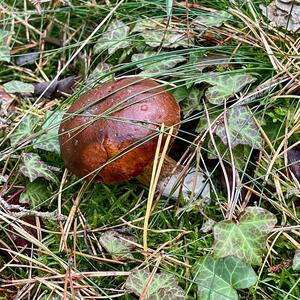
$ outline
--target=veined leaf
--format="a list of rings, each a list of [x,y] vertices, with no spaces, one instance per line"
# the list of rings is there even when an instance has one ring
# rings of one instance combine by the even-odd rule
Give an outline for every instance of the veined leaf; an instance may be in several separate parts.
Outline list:
[[[20,167],[20,172],[25,176],[29,178],[30,182],[32,182],[36,179],[40,177],[57,182],[57,179],[52,170],[58,171],[59,169],[50,166],[43,162],[38,154],[34,153],[23,153],[22,156],[22,164]]]
[[[133,30],[132,29],[132,33],[137,32],[144,38],[145,43],[151,47],[155,48],[161,45],[165,48],[175,48],[180,46],[183,47],[191,47],[194,43],[193,39],[187,35],[185,31],[180,32],[174,30],[170,27],[166,28],[163,23],[163,19],[157,19],[153,20],[149,19],[142,19],[138,20]]]
[[[197,262],[193,268],[194,280],[198,287],[198,292],[202,300],[238,300],[238,295],[236,289],[243,289],[248,288],[255,284],[256,280],[256,274],[251,266],[234,256],[230,256],[219,259],[215,259],[210,256],[206,256],[206,257]]]
[[[20,203],[29,203],[31,208],[32,208],[36,207],[42,203],[50,197],[51,193],[49,189],[49,185],[44,182],[45,181],[36,180],[32,182],[29,182],[26,186],[26,191],[21,194],[20,199]]]
[[[60,148],[58,138],[58,129],[61,121],[63,117],[64,112],[59,110],[54,112],[50,111],[46,112],[45,117],[45,122],[42,126],[42,127],[46,132],[46,133],[42,135],[37,139],[36,139],[34,144],[34,148],[37,148],[52,152],[56,152],[58,153],[60,152]]]
[[[102,62],[98,64],[92,72],[91,72],[86,81],[86,87],[87,85],[90,89],[91,84],[93,86],[96,84],[103,83],[106,81],[114,79],[112,74],[108,75],[104,78],[100,80],[99,79],[107,74],[109,74],[111,70],[111,66],[108,64],[104,62]]]
[[[180,86],[173,91],[173,94],[177,101],[178,102],[180,102],[181,111],[183,112],[185,118],[191,115],[194,111],[203,109],[202,108],[201,98],[203,94],[203,93],[199,88],[193,87],[189,89],[185,86]]]
[[[130,241],[137,242],[134,238],[128,235],[118,233],[118,232],[111,230],[109,230],[102,234],[99,240],[100,243],[110,255],[114,258],[125,258],[123,259],[133,258],[131,251],[135,248],[135,244],[128,242]],[[125,238],[126,240],[123,239]]]
[[[145,300],[184,300],[184,291],[178,286],[177,282],[176,277],[171,274],[165,273],[159,273],[155,274],[154,278],[151,284],[145,297]],[[146,270],[138,270],[129,275],[125,283],[126,288],[133,292],[135,295],[140,296],[142,293],[148,281],[150,276],[150,272]]]
[[[230,74],[226,73],[208,73],[204,75],[206,76],[201,75],[201,78],[196,82],[199,83],[206,82],[212,85],[212,87],[209,87],[205,93],[205,95],[208,101],[213,104],[222,104],[226,100],[233,96],[236,93],[240,91],[247,85],[255,81],[255,77],[249,74],[233,73]]]
[[[222,221],[215,225],[213,231],[215,240],[213,248],[214,248],[214,253],[217,258],[233,255],[243,260],[252,265],[260,265],[262,260],[261,257],[265,251],[266,247],[265,244],[266,238],[275,225],[277,221],[276,217],[270,212],[262,208],[256,207],[246,207],[244,214],[239,218],[239,223],[235,223],[234,221]]]
[[[25,83],[21,81],[15,80],[3,84],[3,86],[8,93],[11,93],[30,94],[34,92],[34,86],[33,84]]]
[[[248,145],[256,149],[262,149],[263,145],[263,141],[259,131],[254,121],[250,111],[246,106],[235,106],[228,109],[227,116],[227,120],[228,132],[230,139],[231,147],[235,147],[238,145]],[[224,122],[217,126],[215,133],[221,138],[222,142],[226,145],[228,144],[228,140],[225,128]]]
[[[34,132],[34,126],[35,126],[38,119],[38,117],[37,116],[29,115],[24,118],[24,119],[19,125],[10,137],[11,144],[14,145],[23,140],[31,136]]]
[[[129,40],[128,40],[129,28],[125,23],[119,20],[114,20],[109,26],[107,30],[98,40],[95,46],[94,50],[95,54],[108,49],[108,53],[111,55],[117,51],[117,50],[126,48],[131,45],[130,44]]]
[[[206,12],[206,13],[196,17],[192,22],[192,24],[195,28],[200,29],[202,30],[213,26],[218,27],[219,27],[226,21],[232,19],[232,15],[225,11],[217,11],[215,12]]]
[[[156,56],[156,52],[146,52],[144,53],[134,54],[132,57],[132,61],[137,63],[138,67],[143,70],[142,74],[150,74],[161,73],[174,67],[178,64],[185,61],[186,60],[184,56],[178,55],[169,55],[163,56],[163,52],[160,53],[160,56]],[[144,60],[146,61],[141,62],[139,61]]]
[[[232,150],[233,158],[235,166],[238,171],[242,171],[244,170],[247,163],[249,152],[249,146],[240,144],[235,146],[235,147],[230,150]],[[231,159],[230,152],[228,146],[223,143],[220,139],[219,137],[215,137],[215,141],[216,145],[221,157],[230,164],[231,164]],[[210,139],[208,143],[208,150],[209,148],[208,157],[210,159],[218,159],[218,156],[216,150],[213,145],[213,144]]]

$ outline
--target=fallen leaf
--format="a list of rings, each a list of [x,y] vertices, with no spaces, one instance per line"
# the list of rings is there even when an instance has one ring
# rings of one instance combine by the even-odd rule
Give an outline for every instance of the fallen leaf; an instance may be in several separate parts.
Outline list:
[[[271,2],[267,7],[261,4],[260,7],[263,13],[270,21],[272,26],[277,27],[281,27],[289,31],[294,32],[298,32],[300,28],[300,4],[298,1],[286,0],[277,0]]]
[[[16,61],[16,65],[20,66],[24,66],[25,65],[34,63],[38,58],[39,57],[39,53],[35,52],[31,53],[28,53],[20,55],[17,56]]]
[[[171,274],[164,272],[156,273],[152,282],[145,296],[144,300],[181,300],[185,299],[184,292],[178,285],[176,277]],[[125,283],[125,287],[139,297],[141,295],[148,281],[150,276],[150,272],[146,270],[138,270],[131,273],[128,277]]]
[[[5,199],[3,200],[7,202],[6,208],[9,212],[13,213],[14,212],[19,212],[23,210],[21,209],[26,209],[30,208],[30,207],[29,203],[23,202],[23,204],[20,200],[21,195],[24,189],[20,189],[15,193],[14,194],[9,196]],[[26,216],[21,218],[21,219],[25,224],[22,224],[22,228],[30,235],[35,237],[35,238],[39,237],[36,229],[37,225],[36,222],[36,218],[33,216]],[[27,246],[31,244],[28,240],[22,237],[16,232],[12,226],[10,226],[10,230],[8,232],[11,238],[18,247],[22,247]],[[29,225],[30,226],[26,226],[26,223]]]
[[[14,100],[14,98],[11,94],[7,93],[3,86],[0,86],[0,104],[1,106],[0,111],[0,115],[8,116],[8,110],[10,106]]]
[[[14,94],[14,93],[25,94],[32,94],[34,91],[34,86],[33,84],[25,83],[21,81],[15,80],[3,84],[4,89],[5,87],[6,92]]]
[[[133,244],[137,242],[137,240],[131,236],[119,233],[118,232],[113,230],[109,230],[109,231],[104,232],[101,236],[99,240],[100,243],[110,255],[114,258],[133,259],[131,252],[136,246]],[[135,242],[133,243],[130,242]]]

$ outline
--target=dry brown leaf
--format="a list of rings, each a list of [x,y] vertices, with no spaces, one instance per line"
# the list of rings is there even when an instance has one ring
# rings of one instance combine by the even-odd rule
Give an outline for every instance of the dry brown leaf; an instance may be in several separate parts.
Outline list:
[[[13,95],[6,92],[3,86],[0,86],[0,116],[8,116],[8,110],[10,106],[14,100],[14,96]]]
[[[300,32],[300,0],[273,0],[267,7],[260,5],[262,12],[270,21],[272,26],[285,28],[287,30],[293,32]]]

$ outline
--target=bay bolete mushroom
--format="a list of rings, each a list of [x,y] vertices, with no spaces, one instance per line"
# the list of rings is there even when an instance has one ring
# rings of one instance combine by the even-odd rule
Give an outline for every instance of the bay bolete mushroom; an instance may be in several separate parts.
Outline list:
[[[77,176],[91,179],[109,184],[113,184],[136,177],[144,172],[152,164],[157,145],[158,131],[163,123],[166,127],[175,126],[174,135],[178,129],[180,120],[180,108],[174,97],[154,80],[136,77],[109,81],[83,94],[73,103],[64,117],[59,129],[59,138],[61,153],[66,167]],[[163,135],[163,143],[167,136]]]

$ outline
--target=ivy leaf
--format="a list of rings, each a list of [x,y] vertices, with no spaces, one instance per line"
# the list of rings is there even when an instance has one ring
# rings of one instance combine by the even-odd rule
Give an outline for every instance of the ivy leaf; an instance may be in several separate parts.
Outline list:
[[[134,54],[132,57],[132,62],[136,62],[138,67],[143,70],[142,74],[152,74],[161,73],[174,67],[178,64],[185,61],[186,60],[184,56],[178,55],[168,55],[164,56],[162,51],[158,57],[155,52],[151,52],[149,51],[144,53]],[[141,60],[146,60],[141,62],[140,63]]]
[[[95,54],[96,53],[100,53],[101,51],[108,50],[108,53],[111,55],[117,51],[117,50],[126,48],[131,45],[130,44],[128,40],[129,28],[125,23],[119,20],[114,20],[110,25],[105,33],[98,39],[94,49]]]
[[[33,84],[25,83],[21,81],[15,80],[3,84],[3,86],[8,93],[10,93],[31,94],[34,92],[34,86]]]
[[[49,185],[47,184],[43,181],[39,180],[34,180],[36,181],[30,182],[26,185],[26,191],[21,194],[20,199],[20,203],[29,203],[32,208],[39,206],[41,204],[51,196],[51,193],[49,189]]]
[[[208,12],[199,16],[198,16],[192,21],[192,25],[196,28],[202,30],[213,26],[218,27],[219,27],[226,21],[232,19],[232,15],[225,11],[217,11],[215,12]]]
[[[199,112],[202,108],[201,99],[203,93],[198,88],[192,87],[189,91],[187,97],[180,103],[181,109],[183,113],[185,118],[186,118],[191,115],[194,111],[198,110]]]
[[[43,162],[38,154],[34,153],[23,153],[21,157],[22,159],[22,164],[20,167],[20,172],[25,176],[29,178],[30,182],[32,182],[36,179],[40,177],[57,182],[57,179],[52,170],[57,171],[60,169],[56,168],[50,166]]]
[[[38,119],[38,117],[37,116],[29,115],[24,118],[24,119],[19,125],[10,137],[11,144],[14,145],[15,145],[19,142],[33,135],[34,133],[34,128]]]
[[[178,86],[173,92],[174,97],[176,98],[177,102],[180,102],[181,111],[183,112],[185,118],[191,115],[194,111],[202,109],[201,98],[203,94],[203,92],[197,88],[193,87],[189,89],[185,86]]]
[[[172,31],[172,28],[168,27],[167,30],[163,23],[163,19],[150,20],[139,19],[136,24],[131,33],[138,32],[144,39],[145,43],[151,47],[155,48],[161,45],[165,48],[187,47],[190,47],[194,43],[193,39],[189,37],[185,31],[179,32],[178,29],[176,31]]]
[[[249,155],[249,146],[240,144],[235,146],[235,147],[230,150],[232,150],[233,158],[235,166],[238,171],[243,171],[245,168]],[[224,160],[230,164],[231,162],[231,158],[229,150],[227,145],[226,145],[221,141],[219,137],[215,137],[215,142],[218,150],[220,154],[223,159]],[[212,140],[209,140],[208,145],[209,152],[208,153],[208,159],[218,159],[218,156],[216,150],[213,145],[211,141]]]
[[[7,31],[1,30],[0,31],[0,61],[9,62],[10,62],[11,58],[10,53],[10,49],[9,45],[6,44],[6,39],[11,33]]]
[[[300,250],[296,250],[293,260],[293,264],[292,266],[293,270],[300,270]]]
[[[58,110],[54,112],[50,111],[46,112],[45,117],[45,122],[42,126],[42,127],[46,132],[46,133],[42,135],[37,139],[36,139],[33,147],[36,149],[40,149],[52,152],[55,152],[60,153],[60,148],[58,138],[58,134],[59,124],[60,124],[63,117],[64,113],[63,111]]]
[[[178,286],[176,277],[171,274],[163,272],[164,273],[159,273],[155,274],[154,278],[149,288],[145,297],[145,300],[179,300],[184,299],[184,291]],[[150,272],[146,270],[137,270],[130,274],[127,279],[125,283],[126,288],[128,289],[136,295],[139,296],[141,295],[148,281],[150,276]]]
[[[246,106],[235,106],[227,110],[227,116],[228,132],[230,139],[231,145],[233,148],[239,144],[248,145],[256,149],[262,149],[263,145],[263,141],[258,129],[254,121],[250,111]],[[228,143],[224,122],[217,126],[215,133],[219,136],[224,144],[227,145]]]
[[[265,251],[265,243],[267,235],[274,227],[277,221],[276,217],[270,212],[262,208],[256,207],[247,207],[245,210],[238,223],[231,221],[222,221],[215,225],[213,231],[215,240],[213,248],[215,256],[218,258],[234,255],[252,265],[260,265],[262,261],[261,257]]]
[[[211,72],[206,74],[200,78],[197,82],[198,83],[206,82],[212,85],[212,87],[209,87],[205,93],[206,98],[210,103],[219,105],[223,103],[223,102],[231,97],[236,93],[240,91],[247,85],[257,80],[253,76],[248,74],[233,73],[227,74],[229,73],[215,73]]]
[[[114,79],[112,74],[108,75],[111,71],[111,66],[108,64],[104,62],[100,62],[102,63],[99,63],[88,77],[86,81],[86,86],[88,86],[90,90],[90,86],[94,86],[96,84],[103,83],[106,81]],[[101,80],[98,79],[102,78],[101,79]]]
[[[235,256],[230,256],[219,259],[214,259],[210,256],[206,256],[206,257],[197,262],[193,268],[194,280],[198,287],[198,292],[203,300],[238,300],[238,295],[236,289],[243,289],[248,288],[255,284],[256,280],[256,274],[252,267]]]
[[[100,237],[99,241],[103,248],[114,258],[121,258],[132,259],[133,257],[131,253],[130,253],[135,247],[135,245],[126,240],[129,240],[134,242],[138,242],[132,237],[127,235],[121,234],[115,231],[111,230],[108,231],[107,231]],[[121,238],[125,238],[125,240],[123,239]]]

